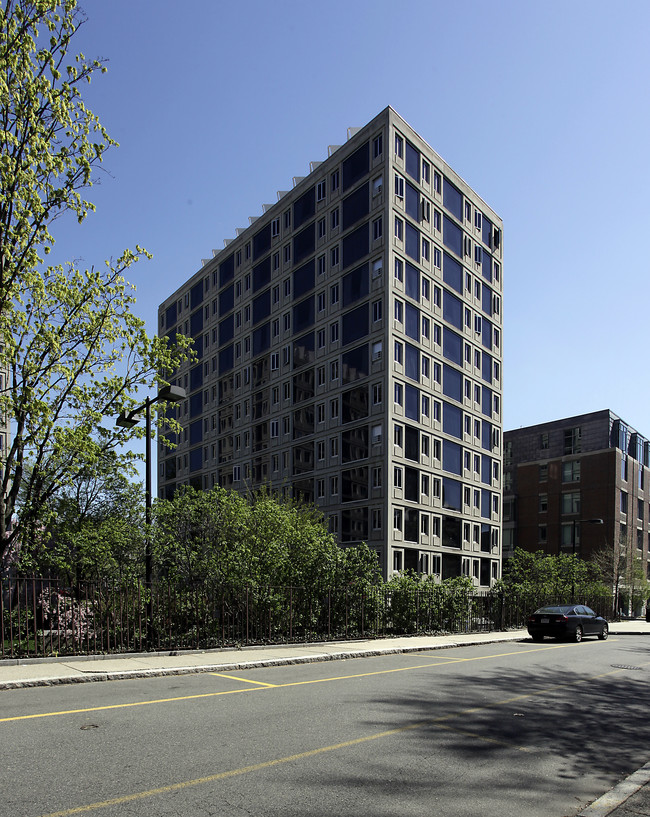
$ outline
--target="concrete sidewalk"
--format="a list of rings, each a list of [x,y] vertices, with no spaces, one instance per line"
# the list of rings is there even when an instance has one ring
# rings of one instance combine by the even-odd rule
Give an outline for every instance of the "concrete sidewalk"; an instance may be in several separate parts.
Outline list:
[[[484,644],[496,644],[529,639],[527,630],[498,632],[392,638],[235,648],[216,650],[129,654],[60,658],[0,659],[0,690],[73,683],[79,683],[221,671],[232,671],[255,667],[307,663],[400,653],[413,653],[430,650]],[[650,817],[650,762],[582,811],[577,817]],[[650,634],[650,623],[640,620],[610,622],[610,634],[614,636]]]

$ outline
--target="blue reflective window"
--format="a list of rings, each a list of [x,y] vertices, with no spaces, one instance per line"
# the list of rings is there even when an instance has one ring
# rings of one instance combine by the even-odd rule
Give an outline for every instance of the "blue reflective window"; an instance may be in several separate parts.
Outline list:
[[[492,258],[484,250],[483,255],[482,270],[482,274],[485,279],[491,283],[493,279],[492,276]]]
[[[486,455],[482,455],[481,476],[481,481],[485,484],[490,485],[492,478],[492,458]]]
[[[405,363],[404,374],[410,379],[419,382],[419,374],[420,370],[419,361],[419,352],[416,347],[406,342],[405,347]]]
[[[457,438],[458,439],[462,439],[462,412],[460,408],[444,401],[443,404],[443,431],[448,434]]]
[[[203,464],[202,459],[202,446],[190,451],[190,471],[196,471],[201,469]]]
[[[420,181],[420,152],[408,141],[406,142],[405,161],[405,168],[408,175],[419,183]]]
[[[341,320],[341,345],[345,346],[366,336],[369,332],[369,304],[366,303],[344,314]]]
[[[445,177],[444,179],[443,196],[443,201],[444,207],[460,221],[463,219],[463,197],[459,190]]]
[[[419,263],[420,257],[420,235],[418,230],[407,221],[405,224],[405,251],[407,255]]]
[[[446,327],[443,327],[443,356],[448,360],[458,365],[462,365],[462,341],[461,337],[451,330]]]
[[[270,256],[253,268],[253,292],[256,292],[270,282],[271,276],[271,261]]]
[[[419,421],[419,389],[416,388],[407,384],[405,387],[405,416],[410,419],[417,421]]]
[[[203,436],[203,423],[202,418],[191,423],[189,429],[189,439],[190,445],[194,445],[198,443],[202,442]]]
[[[259,295],[253,300],[252,319],[253,327],[261,321],[270,316],[271,310],[271,290],[269,289]]]
[[[447,364],[443,364],[443,393],[447,396],[459,402],[462,402],[462,375],[460,371],[452,367]]]
[[[458,256],[462,258],[462,230],[450,219],[445,215],[443,218],[443,241],[444,245]]]
[[[253,236],[252,244],[253,246],[253,260],[255,260],[263,255],[267,251],[271,248],[271,223],[269,222],[265,227]]]
[[[297,299],[314,288],[315,278],[315,261],[312,259],[298,269],[293,272],[293,297]]]
[[[367,295],[369,291],[369,265],[366,263],[343,276],[342,285],[342,302],[344,308],[359,300]]]
[[[420,340],[420,312],[418,308],[407,302],[405,305],[405,332],[407,336],[419,342]]]
[[[219,373],[222,374],[232,369],[234,361],[233,352],[234,352],[232,343],[231,345],[219,351]]]
[[[219,314],[224,315],[234,307],[234,287],[232,284],[219,294]]]
[[[462,293],[462,265],[445,252],[443,255],[443,281],[461,295]]]
[[[224,319],[219,323],[219,345],[229,342],[234,337],[234,316],[230,315]]]
[[[492,416],[492,398],[493,394],[491,389],[486,386],[482,386],[482,411],[483,415],[490,417]]]
[[[368,254],[369,248],[369,226],[366,222],[343,239],[343,263],[342,268],[345,268],[355,263]]]
[[[315,223],[313,223],[295,236],[293,240],[293,258],[295,264],[315,251]]]
[[[190,390],[193,391],[203,386],[203,364],[199,363],[190,370]]]
[[[270,348],[271,339],[270,326],[271,326],[269,321],[253,331],[253,356],[260,354]]]
[[[486,318],[482,318],[482,329],[481,333],[482,345],[487,349],[492,350],[492,336],[493,334],[492,329],[493,327],[491,322]]]
[[[314,296],[307,298],[293,307],[293,330],[295,334],[303,331],[314,324],[315,316],[315,301]]]
[[[341,354],[341,359],[342,381],[344,384],[353,382],[369,375],[369,347],[367,343],[361,346]]]
[[[175,300],[174,303],[168,307],[166,311],[165,325],[169,330],[174,326],[177,320],[177,304]]]
[[[492,383],[492,357],[485,351],[482,356],[482,376],[483,380],[489,383]]]
[[[481,517],[486,518],[491,518],[491,492],[486,489],[481,489]]]
[[[190,418],[194,418],[201,414],[203,409],[203,391],[202,389],[191,395],[190,400]]]
[[[222,286],[233,278],[234,274],[234,254],[232,254],[219,265],[219,286]]]
[[[203,299],[203,279],[191,288],[190,295],[190,308],[193,309],[202,303]]]
[[[486,246],[491,247],[491,239],[493,226],[490,220],[483,214],[482,225],[482,238],[483,242]]]
[[[444,508],[458,511],[462,511],[461,502],[461,482],[451,478],[443,477],[442,484],[442,503]]]
[[[443,440],[442,463],[443,470],[455,474],[461,475],[462,449],[459,444],[448,440]]]
[[[488,287],[483,284],[482,291],[482,308],[483,312],[490,316],[492,315],[492,290]]]
[[[191,315],[190,320],[190,335],[195,336],[203,331],[203,309],[201,308],[195,312]]]
[[[342,162],[342,190],[346,190],[366,175],[369,171],[369,143],[366,142],[350,156]]]
[[[420,275],[418,270],[413,265],[406,261],[405,290],[406,295],[419,302],[420,298]]]
[[[482,448],[489,451],[492,450],[492,424],[489,422],[484,420],[482,423],[481,442]]]
[[[344,199],[342,203],[342,231],[346,230],[368,214],[369,210],[369,184],[367,183],[359,188]]]
[[[298,228],[306,221],[314,215],[315,211],[315,189],[313,186],[296,201],[293,206],[294,229]]]
[[[420,219],[419,204],[419,193],[412,185],[407,182],[406,184],[405,207],[406,213],[415,221],[419,223]]]
[[[457,328],[461,330],[463,329],[462,317],[462,301],[445,289],[443,292],[443,319]]]

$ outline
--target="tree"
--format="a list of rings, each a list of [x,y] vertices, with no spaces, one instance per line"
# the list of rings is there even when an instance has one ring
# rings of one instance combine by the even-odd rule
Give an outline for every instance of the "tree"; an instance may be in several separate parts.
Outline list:
[[[376,581],[377,561],[365,545],[341,550],[328,532],[324,519],[316,509],[293,500],[284,500],[263,490],[246,496],[217,487],[210,491],[198,491],[188,488],[178,491],[171,500],[155,500],[153,530],[155,559],[159,574],[191,584],[208,581],[238,590],[248,585],[298,585],[311,588],[333,586],[339,583],[372,583]]]
[[[135,298],[123,274],[147,253],[140,246],[97,269],[80,270],[73,264],[45,267],[44,259],[55,242],[49,228],[57,218],[67,213],[82,222],[94,207],[83,195],[107,149],[114,144],[95,115],[84,106],[80,87],[105,66],[99,61],[87,61],[82,54],[67,58],[72,39],[83,22],[74,0],[6,0],[0,14],[0,366],[5,375],[0,394],[0,415],[13,421],[13,438],[3,457],[0,492],[0,556],[3,561],[19,540],[23,549],[47,526],[52,497],[91,471],[109,451],[118,452],[130,435],[102,426],[102,419],[134,407],[138,390],[160,384],[190,352],[191,341],[178,335],[175,344],[147,336],[143,321],[132,313]],[[116,454],[115,465],[119,469],[132,458],[128,453]],[[141,436],[143,431],[134,428],[130,436]]]
[[[18,563],[20,571],[44,576],[54,575],[69,585],[86,581],[108,580],[113,581],[142,577],[144,573],[144,500],[141,486],[130,482],[128,476],[116,468],[115,454],[109,451],[92,471],[81,475],[73,485],[66,487],[49,502],[49,524],[30,549],[21,554]]]
[[[592,555],[592,561],[596,572],[600,579],[612,592],[612,609],[613,614],[624,613],[630,615],[644,604],[650,594],[650,586],[647,579],[642,558],[637,554],[626,527],[621,531],[611,547],[606,545]]]
[[[574,595],[579,598],[602,594],[604,588],[591,563],[585,561],[572,554],[560,554],[556,556],[540,551],[532,553],[521,548],[516,548],[513,556],[504,562],[503,578],[497,585],[495,592],[500,592],[503,588],[523,595],[544,596],[569,599]]]

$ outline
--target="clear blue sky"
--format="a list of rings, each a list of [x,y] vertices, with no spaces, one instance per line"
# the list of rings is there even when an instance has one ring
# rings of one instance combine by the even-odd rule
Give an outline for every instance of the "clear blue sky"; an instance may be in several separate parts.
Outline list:
[[[504,424],[507,429],[609,407],[646,436],[650,436],[648,356],[650,181],[650,1],[548,0],[544,2],[456,0],[327,0],[236,0],[87,0],[82,4],[88,18],[74,45],[89,57],[107,57],[109,70],[90,84],[85,99],[121,146],[107,155],[102,182],[90,194],[98,209],[83,226],[59,224],[56,256],[82,258],[89,266],[140,242],[155,258],[137,266],[131,280],[137,285],[138,311],[155,333],[157,305],[242,227],[297,176],[307,175],[310,161],[326,158],[328,144],[343,144],[348,126],[363,125],[390,103],[504,220]]]

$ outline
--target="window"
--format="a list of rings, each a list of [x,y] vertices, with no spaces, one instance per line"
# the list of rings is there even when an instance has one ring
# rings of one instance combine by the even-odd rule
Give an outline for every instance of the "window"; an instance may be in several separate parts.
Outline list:
[[[404,225],[403,221],[399,217],[395,217],[395,236],[399,241],[403,241],[403,231]]]
[[[372,303],[372,319],[374,323],[378,322],[382,320],[382,300],[377,300]]]
[[[382,402],[382,384],[378,383],[373,385],[373,405],[380,405]]]
[[[324,311],[326,307],[326,293],[323,291],[317,294],[317,306],[318,312]]]
[[[382,154],[383,148],[383,138],[382,134],[380,134],[373,139],[373,158],[378,158]]]
[[[339,283],[330,286],[330,304],[333,306],[339,303]]]
[[[441,258],[442,258],[440,249],[434,246],[433,261],[434,267],[441,270]]]
[[[396,280],[403,283],[403,261],[397,257],[395,260],[395,266],[394,275]]]
[[[326,197],[326,180],[322,180],[317,183],[317,202],[323,201]]]
[[[373,221],[372,225],[373,235],[373,241],[379,240],[382,236],[382,226],[383,222],[381,216]]]
[[[323,238],[326,234],[326,223],[325,218],[320,218],[317,224],[317,234],[319,239]]]
[[[320,255],[317,261],[318,274],[323,275],[326,271],[326,255]]]
[[[338,380],[339,376],[339,364],[338,360],[330,362],[330,380],[334,381]]]
[[[283,257],[284,263],[288,263],[290,261],[291,255],[290,244],[289,246],[288,244],[284,246],[283,251]]]
[[[337,208],[331,212],[330,220],[331,224],[331,229],[333,230],[339,227],[339,208]]]
[[[422,240],[422,244],[421,251],[422,259],[428,262],[430,254],[430,245],[428,240],[423,237]]]
[[[271,233],[272,237],[277,237],[280,233],[280,218],[278,217],[272,220],[271,225]]]
[[[292,211],[288,210],[284,212],[284,229],[286,230],[290,228],[291,224],[291,212]]]
[[[394,361],[401,365],[403,362],[403,345],[400,341],[395,341],[394,348]]]
[[[402,467],[394,467],[394,487],[400,489],[402,488]]]
[[[399,323],[403,323],[403,312],[404,306],[402,301],[396,299],[394,306],[394,315],[395,321]]]
[[[338,476],[332,476],[330,479],[330,495],[334,496],[338,495],[339,491],[339,480]]]
[[[338,169],[331,173],[331,192],[333,193],[339,189],[340,181],[340,174]]]
[[[395,196],[400,199],[404,199],[404,179],[399,174],[395,174]]]
[[[374,178],[372,184],[372,196],[374,197],[378,196],[382,193],[383,185],[383,176],[379,176]]]
[[[403,157],[404,143],[403,139],[400,135],[396,134],[395,137],[395,156],[400,159]]]
[[[339,339],[339,326],[338,322],[333,322],[335,323],[330,324],[330,343],[336,343]]]
[[[562,482],[571,482],[580,481],[581,462],[578,460],[563,462],[562,465]]]
[[[442,183],[441,182],[441,174],[434,170],[434,181],[433,185],[435,193],[441,194]]]
[[[398,405],[403,406],[403,386],[399,383],[395,383],[394,390],[394,402]]]
[[[430,166],[427,161],[423,159],[422,162],[422,181],[427,184],[431,183],[430,182]]]
[[[339,264],[339,247],[338,246],[331,248],[330,255],[330,266],[333,267]]]

